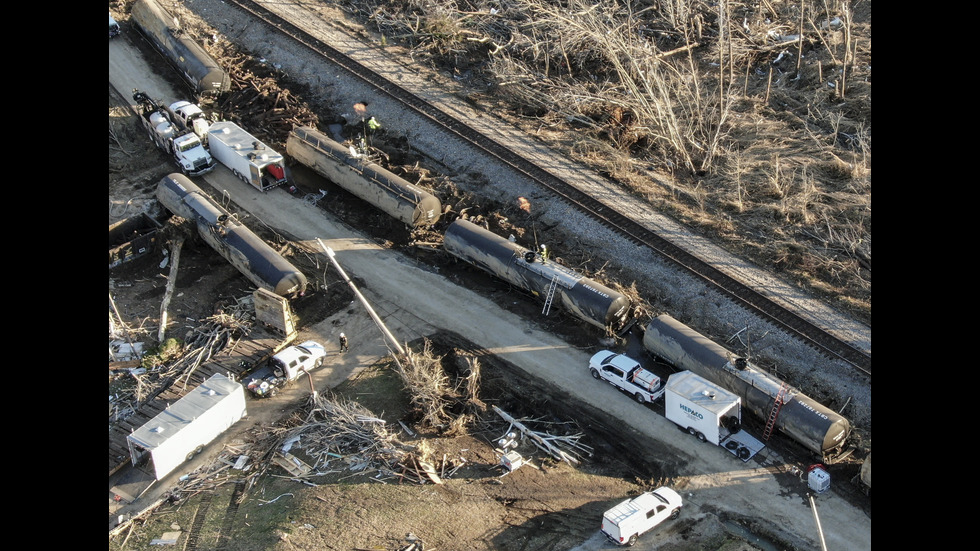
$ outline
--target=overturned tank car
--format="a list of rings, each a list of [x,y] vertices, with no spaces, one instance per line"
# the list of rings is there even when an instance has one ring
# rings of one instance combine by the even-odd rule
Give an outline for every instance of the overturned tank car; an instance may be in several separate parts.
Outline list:
[[[575,316],[597,327],[617,329],[628,321],[632,310],[632,303],[629,298],[545,257],[539,252],[528,249],[466,220],[457,220],[450,225],[444,235],[444,249],[454,256],[467,262],[544,300],[549,304],[553,301],[559,303]]]
[[[307,279],[305,275],[207,195],[187,177],[177,172],[164,177],[159,183],[156,194],[158,201],[172,213],[194,222],[202,239],[218,252],[257,286],[288,298],[301,295],[306,291]]]
[[[665,360],[678,369],[691,371],[739,395],[747,409],[764,421],[773,423],[769,429],[778,429],[828,463],[833,463],[844,449],[851,430],[849,421],[816,401],[749,363],[745,358],[736,357],[726,349],[668,315],[664,314],[653,319],[647,326],[643,339],[644,348],[654,355]]]
[[[138,0],[132,5],[131,18],[141,32],[180,74],[195,93],[204,96],[214,96],[231,89],[231,77],[213,57],[179,27],[176,19],[155,0]]]
[[[433,195],[350,150],[314,128],[307,126],[299,126],[290,131],[286,144],[286,151],[289,156],[347,191],[372,205],[392,217],[414,228],[436,224],[441,214],[441,201]]]

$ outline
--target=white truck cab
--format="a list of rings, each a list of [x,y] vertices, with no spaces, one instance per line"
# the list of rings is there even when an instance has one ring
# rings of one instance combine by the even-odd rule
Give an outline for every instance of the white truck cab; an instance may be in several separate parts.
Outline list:
[[[600,530],[612,541],[618,545],[631,546],[635,544],[639,536],[650,530],[668,518],[673,519],[677,518],[683,505],[681,496],[671,488],[661,487],[651,492],[646,492],[632,499],[625,500],[604,513]]]
[[[199,176],[211,171],[215,165],[213,158],[205,148],[199,137],[193,133],[189,133],[173,138],[173,151],[174,157],[184,173],[193,176]]]

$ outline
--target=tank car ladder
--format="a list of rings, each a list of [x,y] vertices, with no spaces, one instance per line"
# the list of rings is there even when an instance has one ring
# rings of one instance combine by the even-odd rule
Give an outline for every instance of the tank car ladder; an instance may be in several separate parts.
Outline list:
[[[549,286],[546,299],[542,312],[543,315],[547,316],[550,311],[550,308],[555,294],[559,279],[557,273],[553,278]]]
[[[763,440],[768,442],[774,428],[778,415],[785,400],[785,395],[788,390],[788,384],[784,382],[781,385],[776,397],[769,415],[763,435]]]

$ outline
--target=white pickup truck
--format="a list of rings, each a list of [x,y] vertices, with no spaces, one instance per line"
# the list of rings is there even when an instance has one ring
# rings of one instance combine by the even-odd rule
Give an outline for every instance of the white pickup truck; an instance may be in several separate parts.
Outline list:
[[[308,373],[321,366],[326,353],[323,345],[311,340],[297,345],[289,346],[272,357],[267,365],[249,374],[243,378],[243,384],[255,397],[259,398],[275,396],[279,390],[305,373]]]
[[[592,377],[598,380],[604,380],[632,395],[637,402],[642,403],[653,402],[663,396],[665,390],[658,376],[642,368],[638,362],[627,356],[607,350],[603,350],[595,354],[590,360],[590,370]]]

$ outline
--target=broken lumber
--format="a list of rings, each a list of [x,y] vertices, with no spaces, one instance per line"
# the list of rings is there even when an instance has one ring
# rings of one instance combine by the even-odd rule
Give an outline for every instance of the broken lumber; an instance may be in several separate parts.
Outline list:
[[[494,404],[492,408],[499,416],[516,428],[525,436],[531,439],[534,444],[553,457],[574,465],[579,465],[579,460],[554,445],[547,439],[527,427],[522,423],[499,408]]]

